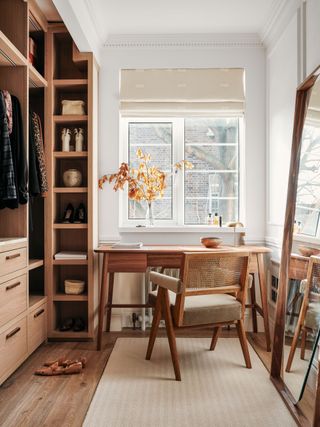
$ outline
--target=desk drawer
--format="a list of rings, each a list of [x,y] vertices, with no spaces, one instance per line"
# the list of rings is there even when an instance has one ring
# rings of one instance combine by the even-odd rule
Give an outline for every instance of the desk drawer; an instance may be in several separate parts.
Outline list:
[[[19,321],[15,323],[9,328],[4,331],[0,336],[0,384],[4,377],[8,375],[15,370],[26,356],[27,354],[27,321],[26,316]]]
[[[21,313],[27,309],[27,278],[26,273],[13,279],[0,284],[0,327],[1,327]]]
[[[146,254],[126,253],[110,253],[108,263],[108,272],[145,272],[147,267],[147,258]]]
[[[3,276],[21,269],[27,267],[27,249],[24,247],[0,253],[0,275]]]
[[[34,351],[42,342],[46,340],[47,336],[47,305],[43,303],[43,305],[30,312],[28,318],[28,352],[30,353]]]

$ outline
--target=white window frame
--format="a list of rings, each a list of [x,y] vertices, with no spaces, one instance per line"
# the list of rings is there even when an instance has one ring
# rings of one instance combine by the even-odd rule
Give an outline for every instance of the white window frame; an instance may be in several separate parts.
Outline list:
[[[172,117],[168,116],[164,117],[120,117],[120,135],[119,156],[120,162],[128,162],[128,146],[129,142],[128,138],[129,134],[128,129],[129,123],[172,123],[172,142],[173,146],[172,153],[172,164],[184,159],[184,119],[191,116],[186,114],[186,117]],[[184,224],[184,171],[179,171],[173,179],[173,185],[172,189],[173,203],[172,209],[173,215],[171,220],[159,219],[154,219],[154,228],[170,227],[185,228],[195,227],[194,225]],[[239,176],[238,204],[239,216],[239,221],[245,223],[245,175],[244,170],[245,149],[244,126],[244,117],[240,114],[215,114],[211,116],[207,114],[194,116],[200,118],[215,117],[237,117],[239,120],[239,145],[238,149],[239,163],[239,168],[238,172]],[[119,228],[134,228],[145,225],[145,221],[141,219],[128,219],[128,207],[129,201],[127,195],[127,186],[124,191],[120,191],[119,200]],[[196,227],[206,227],[206,224],[200,224]],[[178,142],[183,140],[183,144]]]

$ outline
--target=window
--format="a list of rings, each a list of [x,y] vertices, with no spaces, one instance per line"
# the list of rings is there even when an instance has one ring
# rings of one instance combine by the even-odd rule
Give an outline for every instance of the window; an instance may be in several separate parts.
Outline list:
[[[193,168],[176,174],[168,179],[164,197],[154,202],[153,214],[157,225],[206,225],[209,213],[221,215],[224,223],[231,221],[238,221],[240,209],[240,153],[243,116],[220,117],[204,118],[197,117],[177,118],[122,118],[123,147],[122,158],[132,166],[136,166],[136,150],[140,148],[151,155],[152,162],[165,172],[170,173],[173,164],[178,161],[184,159],[192,162]],[[146,202],[129,201],[125,191],[121,200],[123,213],[122,224],[126,226],[142,224],[146,214]]]

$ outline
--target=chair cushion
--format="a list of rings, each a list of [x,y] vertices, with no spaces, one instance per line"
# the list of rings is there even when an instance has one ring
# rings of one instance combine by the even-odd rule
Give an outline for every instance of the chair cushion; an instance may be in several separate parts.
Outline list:
[[[304,324],[306,327],[317,331],[319,327],[320,323],[320,303],[318,302],[310,302],[308,306],[305,319]]]
[[[205,295],[189,296],[185,298],[185,303],[183,325],[187,326],[196,325],[201,325],[217,323],[222,323],[241,319],[241,303],[233,296],[225,294],[213,294],[211,295]],[[151,304],[155,304],[157,290],[149,294],[149,301]],[[176,297],[174,293],[169,291],[170,303],[174,305]]]

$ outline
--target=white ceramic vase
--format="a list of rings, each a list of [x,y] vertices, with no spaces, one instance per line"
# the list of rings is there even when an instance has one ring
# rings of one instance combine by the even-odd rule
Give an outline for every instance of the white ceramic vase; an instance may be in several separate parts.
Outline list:
[[[70,150],[71,133],[70,129],[64,128],[63,129],[61,133],[62,149],[62,151],[69,152]]]

